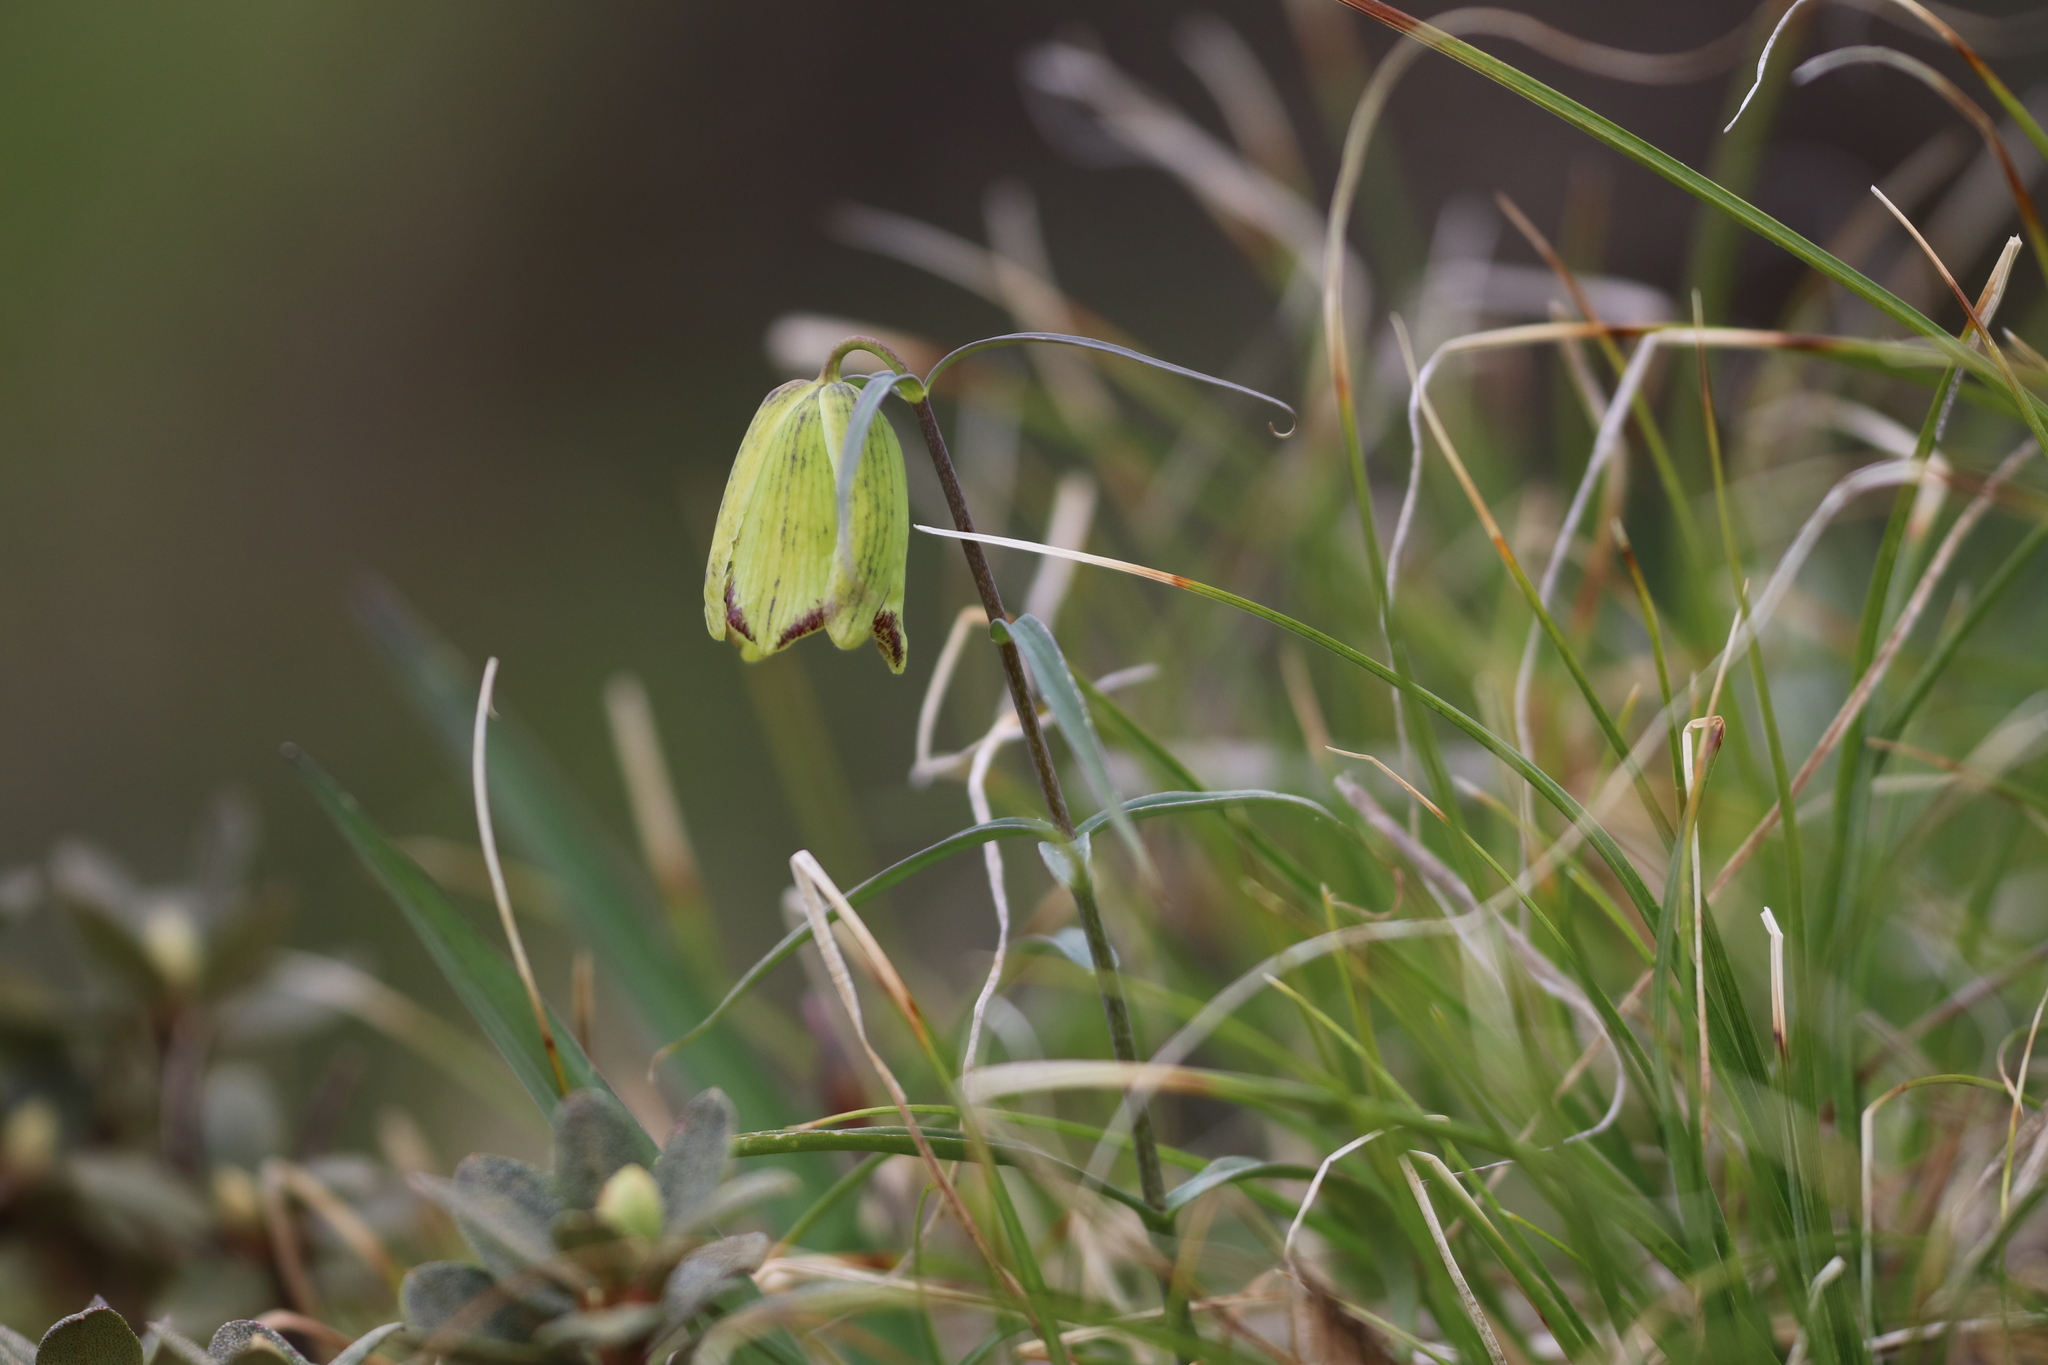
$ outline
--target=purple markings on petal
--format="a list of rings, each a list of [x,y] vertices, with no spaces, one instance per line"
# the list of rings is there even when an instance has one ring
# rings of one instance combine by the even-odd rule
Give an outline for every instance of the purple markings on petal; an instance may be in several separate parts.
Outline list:
[[[873,634],[879,649],[894,670],[901,671],[904,665],[905,655],[904,641],[898,616],[893,612],[885,610],[877,613],[873,621]]]
[[[745,617],[736,600],[734,582],[729,574],[725,586],[726,621],[729,628],[751,643],[758,643],[747,623]]]
[[[807,635],[823,628],[825,624],[825,612],[822,606],[814,608],[792,624],[775,642],[774,649],[778,650]]]

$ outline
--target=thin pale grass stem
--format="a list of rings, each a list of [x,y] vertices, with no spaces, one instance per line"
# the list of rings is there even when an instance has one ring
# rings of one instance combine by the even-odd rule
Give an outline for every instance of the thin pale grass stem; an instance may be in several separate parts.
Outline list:
[[[1769,962],[1773,1040],[1781,1065],[1789,1065],[1789,1046],[1785,986],[1785,935],[1770,908],[1766,905],[1760,915],[1770,939]]]
[[[1796,800],[1858,715],[1894,661],[1961,545],[1990,508],[1998,492],[2036,448],[2030,439],[2005,459],[1951,526],[1880,649],[1793,779],[1790,792]],[[1717,896],[1753,854],[1783,814],[1783,804],[1775,803],[1719,872],[1708,895]],[[1914,464],[1903,473],[1914,480],[1932,474],[1925,466]],[[1779,582],[1775,573],[1765,595]]]
[[[1563,1004],[1611,1047],[1614,1041],[1603,1018],[1583,989],[1552,964],[1502,912],[1498,897],[1482,903],[1463,880],[1382,809],[1363,788],[1346,778],[1338,779],[1338,789],[1375,831],[1395,846],[1424,879],[1464,910],[1449,922],[1470,924],[1478,917],[1489,917],[1531,979],[1546,993]],[[1626,1072],[1618,1069],[1615,1098],[1605,1116],[1592,1128],[1566,1138],[1566,1143],[1586,1140],[1603,1132],[1618,1118],[1627,1093]],[[1517,880],[1475,842],[1475,848],[1514,894],[1522,894]]]
[[[288,1205],[288,1188],[280,1161],[272,1161],[259,1170],[259,1185],[271,1264],[291,1306],[304,1315],[317,1319],[322,1315],[323,1305],[318,1289],[308,1272],[300,1237]]]
[[[1926,1323],[1871,1337],[1864,1344],[1874,1354],[1884,1354],[1904,1346],[1941,1340],[1950,1336],[1967,1337],[1997,1332],[2006,1332],[2017,1326],[2036,1327],[2048,1322],[2048,1313],[2017,1313],[2004,1316]]]
[[[1004,971],[1011,927],[1003,858],[996,841],[983,845],[984,864],[998,923],[998,937],[990,969],[973,1007],[962,1067],[963,1073],[978,1064],[980,1037],[986,1013]],[[1079,549],[1088,536],[1096,505],[1096,484],[1085,475],[1071,474],[1059,481],[1047,533],[1048,543]],[[977,823],[988,823],[993,814],[986,792],[987,774],[1005,738],[1023,734],[1012,705],[1001,708],[996,723],[974,749],[967,784],[970,807]],[[1071,586],[1077,566],[1067,559],[1043,558],[1027,596],[1026,611],[1052,627]],[[945,686],[936,677],[920,715],[916,772],[930,764],[930,733]],[[957,619],[946,646],[957,654],[956,639],[964,646],[965,632],[976,616],[986,625],[986,611],[968,607]],[[941,665],[950,677],[951,665],[942,658]]]
[[[1826,1289],[1846,1271],[1848,1263],[1839,1255],[1832,1258],[1816,1273],[1809,1285],[1806,1316],[1809,1320],[1817,1313],[1821,1298]],[[1787,1357],[1786,1365],[1804,1365],[1808,1357],[1809,1341],[1806,1328],[1802,1326]]]
[[[2044,1012],[2048,1012],[2048,991],[2044,991],[2030,1022],[2019,1068],[2008,1083],[2012,1103],[2006,1138],[2000,1189],[2000,1222],[2010,1217],[2010,1199],[2018,1129],[2025,1103],[2025,1089]]]
[[[1604,782],[1592,801],[1582,808],[1518,754],[1469,717],[1393,670],[1322,632],[1242,597],[1186,577],[1121,560],[1009,538],[917,526],[924,533],[1055,555],[1141,577],[1202,596],[1277,624],[1414,696],[1504,758],[1511,758],[1522,778],[1543,787],[1546,797],[1572,822],[1570,827],[1518,881],[1514,889],[1495,898],[1504,904],[1566,863],[1583,843],[1591,841],[1626,883],[1634,871],[1598,821],[1629,789],[1619,769]],[[1763,594],[1749,624],[1752,630],[1767,622],[1785,588],[1823,527],[1849,498],[1865,487],[1903,481],[1888,470],[1864,470],[1843,480],[1810,520]],[[1651,723],[1633,756],[1638,763],[1658,740],[1657,728],[1679,715],[1674,706]]]
[[[1709,456],[1717,514],[1738,623],[1749,610],[1748,580],[1742,575],[1733,517],[1728,498],[1726,470],[1707,348],[1703,344],[1695,345],[1700,408]],[[1789,806],[1792,802],[1788,765],[1760,639],[1747,652],[1747,660],[1756,697],[1778,801]],[[1783,838],[1789,894],[1788,907],[1794,926],[1802,931],[1805,922],[1803,849],[1797,820],[1784,823]],[[1707,713],[1718,712],[1718,698],[1729,657],[1725,651]],[[1699,289],[1691,293],[1695,328],[1704,330],[1704,303]],[[1696,883],[1701,874],[1695,837],[1693,874]]]
[[[1647,332],[1622,372],[1599,427],[1585,470],[1571,500],[1539,582],[1539,598],[1546,610],[1550,606],[1572,542],[1601,476],[1620,451],[1628,413],[1643,402],[1641,391],[1659,347],[1690,341],[1703,358],[1708,347],[1743,349],[1807,349],[1814,340],[1785,333],[1729,328],[1709,328],[1696,316],[1693,328],[1666,328]],[[1540,623],[1531,623],[1515,683],[1515,707],[1518,741],[1527,747],[1528,709]],[[1667,493],[1683,531],[1691,527],[1690,514],[1681,489],[1667,479]],[[1442,347],[1424,372],[1424,388],[1438,358],[1446,353]],[[1696,530],[1686,536],[1696,554]],[[1612,346],[1612,332],[1603,332],[1603,338]],[[1715,437],[1709,414],[1710,437]],[[1718,469],[1718,443],[1714,447]]]
[[[320,1217],[343,1244],[395,1293],[404,1277],[404,1270],[385,1245],[382,1238],[357,1211],[340,1198],[319,1178],[300,1164],[272,1157],[265,1165],[266,1179],[273,1172],[283,1188]]]
[[[1936,270],[1962,308],[2008,386],[2022,418],[2044,449],[2048,449],[2048,432],[2035,408],[2030,391],[2022,386],[2003,348],[1998,345],[1980,309],[1962,289],[1951,272],[1910,218],[1887,198],[1880,188],[1873,184],[1870,191],[1910,236]]]
[[[814,940],[836,991],[869,1060],[895,1102],[897,1110],[939,1192],[977,1252],[1010,1293],[1021,1300],[1025,1292],[992,1249],[919,1127],[907,1096],[887,1062],[869,1039],[858,991],[824,912],[828,899],[862,948],[871,969],[894,980],[885,987],[893,997],[902,984],[867,932],[858,914],[809,851],[798,851],[789,861],[805,917],[811,921]],[[1057,1337],[1057,1324],[1047,1320],[1039,1325],[1042,1336]]]
[[[1534,585],[1530,581],[1458,453],[1427,394],[1421,388],[1414,356],[1399,316],[1392,320],[1418,401],[1431,432],[1499,556],[1536,616],[1537,624],[1547,634],[1625,770],[1635,778],[1646,811],[1663,836],[1670,837],[1669,823],[1632,762],[1627,741],[1622,737]],[[1517,744],[1525,754],[1533,750],[1525,728],[1517,736]]]
[[[554,1035],[512,907],[493,828],[487,773],[487,734],[499,661],[494,655],[485,664],[473,726],[472,759],[472,787],[480,841],[501,926],[507,939],[560,1094],[567,1095],[570,1086]]]
[[[985,610],[978,606],[963,607],[955,618],[937,660],[920,707],[910,781],[915,788],[928,787],[937,773],[954,766],[973,749],[935,758],[932,749],[936,728],[952,678],[973,629],[977,626],[986,627],[988,620]]]
[[[1368,753],[1348,750],[1331,745],[1326,746],[1329,752],[1346,757],[1354,758],[1369,762],[1408,793],[1409,797],[1418,802],[1439,821],[1448,824],[1448,820],[1444,812],[1399,774],[1377,757]]]
[[[702,893],[697,865],[645,685],[636,674],[621,673],[605,684],[604,701],[613,743],[643,855],[661,890],[674,902],[694,900]]]
[[[1649,404],[1638,387],[1630,404],[1654,465],[1671,501],[1673,514],[1688,548],[1697,552],[1697,533],[1668,449]],[[1505,192],[1496,192],[1495,202],[1560,281],[1581,317],[1590,324],[1603,322],[1576,275],[1544,235]],[[1607,567],[1604,537],[1619,506],[1615,506],[1599,525],[1594,556],[1586,574],[1595,591],[1585,594],[1585,600],[1593,600]],[[1611,332],[1596,339],[1616,377],[1626,373],[1628,362]],[[1619,460],[1609,480],[1611,493],[1622,485],[1626,459]],[[1605,403],[1596,403],[1590,417],[1597,430],[1603,423]],[[1583,393],[1592,389],[1589,376],[1574,375]],[[1577,353],[1572,341],[1559,343],[1568,358]]]
[[[1121,1138],[1131,1130],[1131,1103],[1142,1103],[1173,1076],[1181,1063],[1227,1018],[1269,986],[1269,978],[1282,977],[1301,966],[1359,945],[1410,938],[1454,936],[1470,925],[1456,919],[1392,920],[1345,926],[1299,942],[1257,963],[1216,994],[1146,1062],[1126,1068],[1131,1080],[1126,1102],[1107,1126],[1087,1167],[1091,1180],[1102,1180],[1120,1148]],[[972,1080],[966,1088],[976,1090]]]
[[[961,1070],[964,1075],[979,1064],[979,1043],[986,1013],[1004,972],[1011,926],[1003,860],[996,840],[983,845],[984,862],[998,925],[998,934],[990,969],[974,1004],[967,1039],[963,1050]],[[986,793],[986,777],[1004,737],[998,729],[992,729],[977,748],[967,784],[970,803],[977,823],[986,823],[993,814]]]
[[[1687,342],[1700,346],[1828,352],[1850,344],[1842,339],[1738,328],[1638,328],[1552,323],[1507,328],[1455,338],[1438,347],[1410,387],[1409,418],[1412,453],[1409,481],[1388,555],[1388,592],[1393,594],[1420,489],[1424,404],[1437,367],[1452,355],[1532,344],[1545,344],[1581,337],[1641,336],[1643,341],[1623,374],[1596,435],[1594,447],[1545,567],[1537,596],[1546,612],[1567,556],[1566,550],[1602,473],[1619,447],[1625,419],[1659,345]],[[1528,750],[1528,700],[1542,620],[1541,612],[1529,628],[1515,687],[1518,747]],[[1671,748],[1675,770],[1677,748]]]
[[[1801,352],[1863,351],[1871,344],[1851,339],[1745,328],[1686,328],[1663,323],[1652,326],[1570,322],[1520,325],[1457,336],[1439,345],[1421,369],[1421,379],[1411,387],[1408,413],[1411,443],[1418,451],[1411,458],[1410,478],[1388,554],[1388,573],[1397,579],[1419,494],[1420,444],[1423,427],[1421,396],[1429,390],[1440,366],[1455,355],[1532,345],[1549,345],[1577,339],[1641,338],[1644,344],[1655,343],[1646,355],[1641,344],[1622,373],[1599,424],[1592,453],[1545,569],[1543,595],[1547,606],[1563,561],[1559,558],[1583,515],[1593,489],[1617,448],[1658,346],[1691,342],[1717,348],[1791,350]],[[1885,348],[1884,357],[1905,364],[1939,364],[1939,359],[1923,352]]]
[[[1712,1081],[1710,1039],[1707,1024],[1707,994],[1705,978],[1705,927],[1706,903],[1701,890],[1699,814],[1708,769],[1719,746],[1723,723],[1710,702],[1709,716],[1689,722],[1685,728],[1685,773],[1688,802],[1688,859],[1690,870],[1696,1021],[1698,1037],[1698,1102],[1703,1143],[1709,1122]],[[1693,741],[1694,731],[1700,732],[1696,750]]]
[[[1444,1267],[1453,1281],[1462,1303],[1487,1352],[1492,1365],[1507,1365],[1507,1359],[1487,1318],[1456,1259],[1426,1190],[1407,1154],[1402,1154],[1398,1163],[1434,1240]]]
[[[1862,1112],[1859,1131],[1860,1143],[1860,1267],[1863,1315],[1866,1333],[1876,1334],[1874,1251],[1875,1233],[1874,1182],[1874,1126],[1877,1113],[1892,1100],[1909,1091],[1930,1085],[1947,1084],[1974,1086],[2004,1093],[2007,1088],[1980,1076],[1944,1074],[1916,1078],[1895,1085],[1867,1105]]]
[[[1975,49],[1951,24],[1917,0],[1888,0],[1893,5],[1932,31],[1953,49],[1983,82],[2044,158],[2048,158],[2048,135],[2027,107],[1994,72]],[[1869,8],[1881,9],[1886,0],[1862,0]]]
[[[1735,648],[1742,648],[1765,627],[1824,530],[1854,497],[1867,490],[1912,481],[1922,475],[1906,461],[1890,461],[1848,474],[1828,491],[1787,549],[1739,632]],[[1398,687],[1414,687],[1392,671],[1321,633],[1245,599],[1181,576],[1125,561],[1008,538],[919,527],[926,533],[978,541],[1068,558],[1149,579],[1201,595],[1269,619],[1373,672]],[[1609,843],[1602,845],[1598,821],[1627,788],[1618,769],[1574,818],[1571,825],[1518,881],[1517,889],[1534,885],[1566,862],[1590,838],[1609,861],[1620,855]],[[1659,728],[1675,724],[1680,717],[1675,701],[1647,727],[1637,747],[1645,752],[1660,739]],[[1461,714],[1430,703],[1455,721]],[[1477,739],[1484,733],[1461,721]],[[1538,780],[1532,768],[1523,773],[1528,780]]]
[[[1791,74],[1794,84],[1804,85],[1832,71],[1855,65],[1884,65],[1903,72],[1927,86],[1973,126],[1988,152],[1997,160],[2024,226],[2038,266],[2048,276],[2048,234],[2029,193],[2025,179],[2008,151],[1998,126],[1982,108],[1947,77],[1919,59],[1885,46],[1857,45],[1826,52],[1803,63]]]

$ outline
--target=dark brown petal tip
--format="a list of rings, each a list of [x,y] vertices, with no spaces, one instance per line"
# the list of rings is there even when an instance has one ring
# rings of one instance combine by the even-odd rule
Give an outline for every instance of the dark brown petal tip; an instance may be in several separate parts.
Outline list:
[[[735,632],[750,643],[758,643],[744,616],[736,601],[733,580],[728,576],[725,588],[726,622],[729,629]]]
[[[813,633],[823,628],[825,624],[825,612],[822,606],[815,607],[790,625],[775,642],[774,648],[778,650],[809,634]]]
[[[878,648],[894,672],[900,673],[905,665],[905,643],[898,616],[894,613],[886,610],[877,613],[873,621],[873,634]]]

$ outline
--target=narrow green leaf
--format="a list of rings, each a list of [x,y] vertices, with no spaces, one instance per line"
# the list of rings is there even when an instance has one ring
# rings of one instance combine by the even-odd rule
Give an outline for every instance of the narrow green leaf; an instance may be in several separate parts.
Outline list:
[[[942,358],[922,381],[928,387],[950,366],[960,360],[990,349],[1028,343],[1053,343],[1094,350],[1132,360],[1156,369],[1195,380],[1201,383],[1241,394],[1278,408],[1287,414],[1290,425],[1289,434],[1296,419],[1295,410],[1287,403],[1256,390],[1213,376],[1152,357],[1126,347],[1089,337],[1049,332],[1022,332],[983,339],[959,348]]]
[[[1143,868],[1150,864],[1130,816],[1109,777],[1105,755],[1077,683],[1048,627],[1028,613],[1009,623],[992,623],[992,633],[1004,632],[1017,646],[1100,806],[1136,862]]]
[[[1134,819],[1158,815],[1219,808],[1266,804],[1295,808],[1344,828],[1349,828],[1317,802],[1307,798],[1264,789],[1238,789],[1217,791],[1175,791],[1152,793],[1121,802],[1121,810]],[[1113,820],[1113,812],[1105,811],[1089,817],[1077,825],[1077,834],[1091,833]]]
[[[1049,935],[1031,935],[1017,940],[1011,947],[1012,953],[1030,955],[1045,953],[1060,956],[1079,969],[1092,973],[1094,969],[1092,952],[1087,942],[1085,932],[1078,925],[1068,925]],[[1120,958],[1112,951],[1112,965],[1121,968]]]
[[[561,883],[580,939],[592,948],[606,977],[619,985],[656,1036],[675,1037],[706,1012],[698,975],[686,969],[665,926],[666,912],[659,892],[639,863],[613,840],[522,726],[507,722],[493,730],[490,772],[491,796],[503,830],[524,857]],[[358,612],[415,706],[432,727],[458,771],[467,778],[478,673],[387,587],[376,584],[358,596]],[[758,1121],[783,1122],[791,1118],[788,1093],[735,1034],[691,1056],[691,1078],[699,1086],[720,1086],[742,1111]]]
[[[1877,282],[1735,194],[1612,121],[1501,60],[1380,0],[1341,0],[1346,5],[1426,45],[1507,88],[1690,193],[1845,288],[1914,333],[1935,344],[1946,358],[1999,389],[2007,386],[1994,360],[1961,344],[1943,328]],[[2048,405],[2029,395],[2027,400],[2037,414],[2048,409]]]
[[[447,901],[438,885],[364,814],[357,803],[310,756],[290,745],[285,752],[313,794],[369,870],[400,907],[411,926],[462,1001],[544,1113],[552,1112],[560,1096],[523,986],[511,965],[490,947]],[[558,1019],[552,1019],[553,1032],[572,1086],[610,1090],[575,1040],[575,1034]]]
[[[1232,1183],[1274,1173],[1273,1167],[1284,1165],[1244,1155],[1227,1155],[1216,1159],[1194,1176],[1167,1194],[1165,1205],[1168,1212],[1175,1213],[1210,1191]],[[1290,1179],[1300,1178],[1297,1173],[1305,1168],[1297,1164],[1284,1164]]]
[[[847,892],[848,900],[857,906],[921,871],[962,852],[1000,839],[1029,837],[1045,841],[1057,832],[1045,821],[1018,817],[1003,817],[963,829],[881,871]],[[1261,789],[1220,792],[1160,792],[1134,798],[1122,806],[1133,820],[1188,811],[1259,804],[1272,804],[1303,809],[1326,820],[1333,819],[1325,808],[1306,798]],[[704,1019],[664,1048],[664,1054],[686,1048],[722,1020],[731,1007],[769,973],[811,939],[811,928],[806,923],[793,928],[743,975]],[[1091,833],[1108,820],[1107,813],[1099,813],[1082,822],[1076,833]],[[828,908],[828,919],[836,919],[836,911]]]
[[[1040,554],[1052,554],[1150,579],[1237,609],[1286,630],[1360,668],[1402,692],[1479,743],[1528,784],[1565,819],[1579,829],[1652,928],[1662,923],[1662,907],[1616,840],[1569,792],[1507,741],[1449,701],[1428,690],[1407,675],[1316,628],[1258,602],[1196,580],[1121,561],[1017,539],[919,526],[918,530],[945,538],[977,540]],[[1706,935],[1711,1027],[1720,1039],[1715,1045],[1718,1056],[1732,1056],[1742,1074],[1755,1078],[1764,1074],[1763,1052],[1716,929],[1709,920]],[[1745,1106],[1745,1117],[1754,1120],[1754,1110]]]

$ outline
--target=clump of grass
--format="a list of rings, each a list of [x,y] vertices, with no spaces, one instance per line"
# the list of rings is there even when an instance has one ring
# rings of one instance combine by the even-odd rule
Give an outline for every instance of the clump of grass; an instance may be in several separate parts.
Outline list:
[[[1010,312],[1021,334],[1074,333],[1096,352],[969,349],[943,386],[898,373],[871,384],[862,411],[905,389],[926,431],[1004,433],[1016,498],[940,534],[968,544],[981,608],[965,608],[922,701],[914,779],[964,782],[968,828],[879,872],[792,858],[799,923],[726,1000],[795,954],[821,969],[821,1026],[874,1083],[873,1105],[821,1117],[755,1085],[733,1153],[788,1162],[808,1184],[755,1282],[767,1297],[712,1304],[697,1358],[1122,1359],[1838,1361],[2019,1358],[2048,1344],[2039,1203],[2048,1192],[2048,1122],[2030,1088],[2045,985],[2030,889],[2048,820],[2038,764],[2048,733],[2032,599],[2043,535],[2038,279],[2011,243],[1945,261],[1917,232],[1977,178],[1881,200],[1900,226],[1820,245],[1454,33],[1500,33],[1621,79],[1691,79],[1738,49],[1647,62],[1490,11],[1456,11],[1431,28],[1376,0],[1346,1],[1406,36],[1359,85],[1332,202],[1313,199],[1266,76],[1212,24],[1195,43],[1233,135],[1219,138],[1087,49],[1054,43],[1029,55],[1024,78],[1095,136],[1179,179],[1274,286],[1274,315],[1228,378],[1265,389],[1291,371],[1302,421],[1281,436],[1243,399],[1119,357],[1131,338],[1061,291],[1017,191],[991,197],[989,248],[871,209],[839,217],[849,237],[969,287]],[[1777,328],[1717,322],[1725,260],[1705,256],[1685,308],[1571,258],[1514,210],[1543,267],[1458,256],[1454,230],[1426,260],[1358,260],[1347,218],[1374,170],[1373,131],[1394,80],[1431,48],[1527,97],[1809,265]],[[759,1074],[744,1026],[650,926],[654,883],[618,866],[531,753],[492,771],[511,837],[577,896],[593,946],[697,1083]],[[329,783],[319,788],[538,1098],[603,1080],[526,999],[520,983]],[[857,907],[941,861],[983,849],[990,928],[992,973],[950,965],[920,994],[907,948],[869,933]],[[460,759],[469,674],[387,602],[380,630]],[[1006,622],[983,545],[1004,577],[1040,558],[1028,616]],[[839,338],[798,318],[776,332],[800,367],[815,368]],[[1871,279],[1902,260],[1934,281],[1918,306]],[[963,651],[983,622],[1009,650],[1002,680]],[[1750,138],[1769,111],[1744,68],[1730,97]],[[1128,1000],[1128,1034],[1112,1038],[1088,999]],[[1044,730],[1031,776],[998,752]],[[2048,141],[1994,77],[1987,88],[2038,144]],[[1039,843],[1044,871],[997,851],[1017,837]],[[1049,494],[1082,470],[1100,502]],[[1569,475],[1569,493],[1529,476],[1537,458]],[[966,491],[985,451],[956,440]],[[898,328],[887,351],[942,354]],[[1775,11],[1742,39],[1767,57]]]

